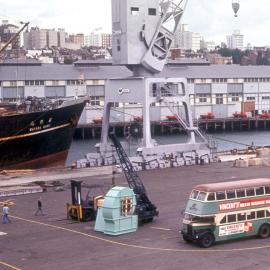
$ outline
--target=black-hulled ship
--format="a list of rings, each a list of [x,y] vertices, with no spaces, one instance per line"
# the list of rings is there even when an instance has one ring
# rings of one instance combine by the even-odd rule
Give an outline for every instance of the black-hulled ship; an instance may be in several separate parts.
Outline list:
[[[72,140],[75,129],[77,125],[85,104],[85,98],[61,101],[58,100],[54,102],[46,100],[42,100],[35,98],[30,98],[18,106],[5,105],[0,103],[0,169],[18,169],[39,168],[55,166],[64,166]]]

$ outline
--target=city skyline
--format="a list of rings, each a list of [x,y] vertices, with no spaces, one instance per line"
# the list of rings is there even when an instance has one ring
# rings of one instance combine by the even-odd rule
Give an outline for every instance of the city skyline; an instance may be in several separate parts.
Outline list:
[[[266,0],[260,0],[260,4],[254,13],[255,6],[252,0],[240,1],[240,5],[239,16],[235,19],[231,4],[232,0],[226,0],[213,1],[209,0],[189,0],[185,13],[181,22],[189,25],[189,30],[193,32],[198,32],[208,41],[215,41],[218,45],[222,42],[226,42],[226,36],[232,34],[235,29],[239,29],[245,37],[245,44],[250,43],[256,46],[261,46],[270,45],[270,40],[265,33],[270,26],[270,22],[267,9],[263,8],[267,4]],[[11,22],[30,21],[30,27],[50,28],[51,29],[63,28],[70,33],[83,33],[87,35],[95,29],[102,27],[102,32],[111,32],[111,0],[103,0],[92,2],[93,1],[80,0],[76,1],[76,5],[60,0],[55,1],[47,0],[46,3],[32,0],[14,0],[11,2],[0,0],[1,7],[0,16],[1,20],[7,19]]]

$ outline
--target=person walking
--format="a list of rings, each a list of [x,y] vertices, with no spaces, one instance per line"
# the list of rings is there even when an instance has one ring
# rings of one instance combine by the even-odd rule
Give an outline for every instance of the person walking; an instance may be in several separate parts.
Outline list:
[[[38,200],[37,205],[38,207],[35,213],[35,216],[37,216],[40,212],[43,217],[44,215],[42,208],[42,203],[41,196]]]
[[[8,206],[6,205],[8,204],[4,204],[3,209],[3,224],[11,223],[10,219],[9,218],[9,212],[10,210]]]

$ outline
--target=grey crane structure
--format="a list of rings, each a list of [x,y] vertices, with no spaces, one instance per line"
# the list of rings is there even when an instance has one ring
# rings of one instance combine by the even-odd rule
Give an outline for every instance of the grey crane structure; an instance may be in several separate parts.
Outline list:
[[[209,150],[208,142],[198,128],[193,125],[186,78],[169,78],[161,77],[160,73],[166,63],[167,57],[173,42],[174,37],[184,12],[188,0],[112,0],[112,22],[113,44],[112,48],[113,60],[113,65],[123,65],[129,68],[132,72],[133,76],[124,78],[119,73],[119,78],[114,78],[107,81],[105,89],[105,99],[100,147],[101,153],[106,153],[109,149],[108,137],[110,112],[112,106],[115,102],[124,103],[134,103],[142,104],[143,118],[143,137],[141,150],[143,155],[155,155],[170,154],[173,152],[195,152],[200,149],[204,149]],[[186,143],[170,145],[158,145],[151,137],[151,116],[150,108],[152,103],[159,103],[168,107],[172,114],[177,115],[177,119],[188,134],[188,139]],[[195,139],[199,137],[199,142]]]

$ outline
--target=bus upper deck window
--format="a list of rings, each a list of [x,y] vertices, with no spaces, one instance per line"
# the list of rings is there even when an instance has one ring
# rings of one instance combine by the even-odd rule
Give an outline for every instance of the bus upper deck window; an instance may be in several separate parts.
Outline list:
[[[225,192],[216,192],[216,196],[217,200],[225,200]]]
[[[266,194],[270,194],[270,186],[265,186],[265,192]]]
[[[196,190],[192,190],[190,197],[190,199],[197,199],[197,197],[199,192]]]
[[[198,196],[197,200],[201,201],[205,201],[206,195],[206,193],[204,192],[200,192]]]
[[[215,201],[215,194],[216,193],[212,192],[208,194],[207,200],[210,201]]]
[[[260,188],[255,188],[256,194],[257,195],[264,195],[264,187],[258,187]]]
[[[245,197],[245,190],[237,190],[236,192],[237,198]]]
[[[235,190],[228,190],[230,191],[226,191],[227,199],[232,199],[236,198]]]
[[[255,196],[255,193],[254,188],[248,188],[250,189],[246,189],[246,195],[249,196]]]

